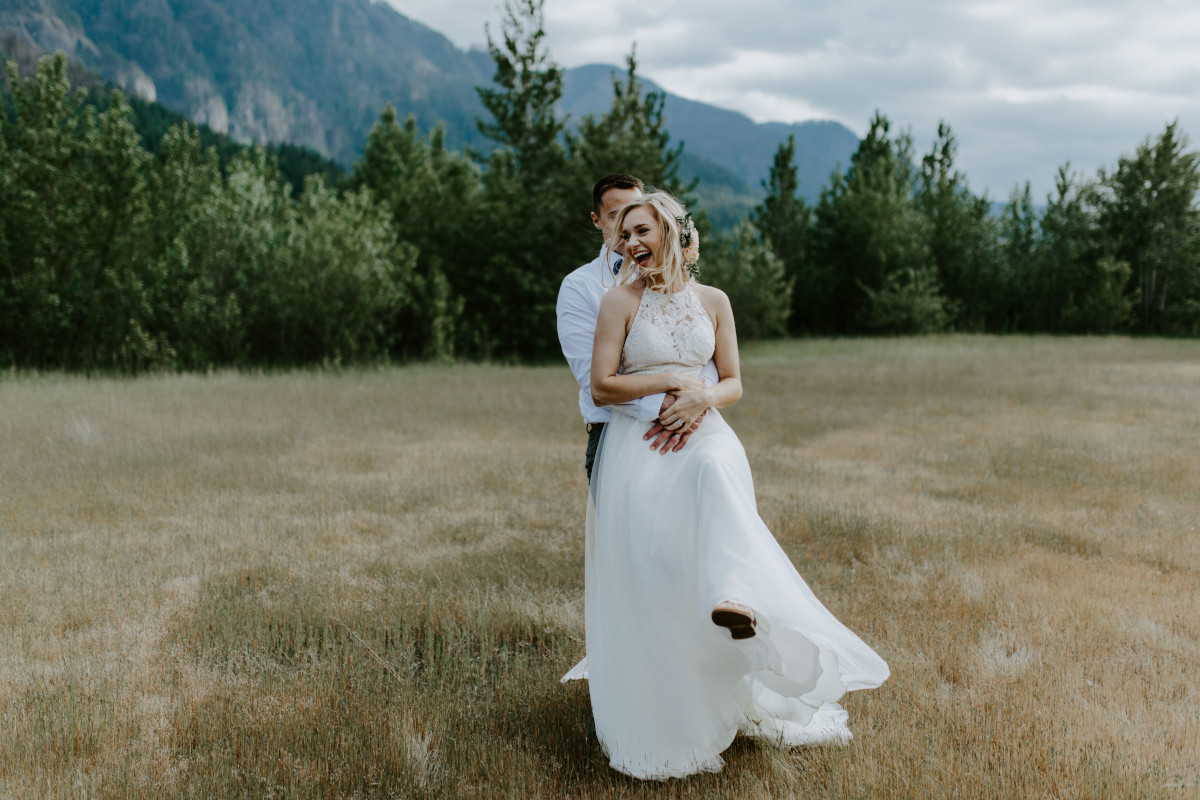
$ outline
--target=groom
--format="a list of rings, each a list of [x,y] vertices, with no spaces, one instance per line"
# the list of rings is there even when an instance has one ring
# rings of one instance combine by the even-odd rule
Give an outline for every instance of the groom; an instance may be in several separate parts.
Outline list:
[[[671,394],[650,395],[631,402],[607,407],[596,407],[590,394],[592,346],[601,302],[607,289],[615,285],[614,276],[621,266],[622,253],[609,251],[607,244],[620,209],[626,204],[642,196],[644,187],[642,180],[628,174],[614,174],[602,178],[593,188],[591,218],[593,225],[603,233],[605,243],[596,259],[578,268],[566,276],[561,284],[556,307],[558,333],[562,351],[580,387],[579,404],[588,432],[585,467],[589,482],[601,431],[613,412],[625,413],[651,425],[643,440],[654,439],[649,448],[664,454],[682,449],[703,418],[685,432],[673,433],[663,428],[658,419],[676,400]],[[718,376],[714,363],[710,360],[701,375],[709,387],[717,382]]]

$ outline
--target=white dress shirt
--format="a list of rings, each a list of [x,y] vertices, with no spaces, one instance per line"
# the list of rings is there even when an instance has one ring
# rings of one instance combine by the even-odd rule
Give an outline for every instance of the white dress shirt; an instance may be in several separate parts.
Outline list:
[[[651,422],[659,416],[664,397],[663,393],[646,396],[630,402],[597,408],[590,395],[591,365],[595,330],[601,303],[606,292],[616,284],[613,269],[614,260],[606,247],[594,260],[573,271],[563,279],[558,295],[556,309],[558,334],[562,351],[580,387],[579,404],[581,413],[586,423],[603,423],[608,421],[614,409],[647,423]],[[701,374],[706,386],[715,385],[719,379],[715,363],[710,359]]]

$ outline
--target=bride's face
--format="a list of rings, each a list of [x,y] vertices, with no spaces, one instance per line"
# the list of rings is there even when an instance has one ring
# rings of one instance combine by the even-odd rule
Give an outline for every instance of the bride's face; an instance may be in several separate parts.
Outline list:
[[[623,242],[625,256],[633,259],[643,271],[657,263],[662,240],[662,230],[657,220],[647,207],[638,207],[627,214],[623,222],[620,238]]]

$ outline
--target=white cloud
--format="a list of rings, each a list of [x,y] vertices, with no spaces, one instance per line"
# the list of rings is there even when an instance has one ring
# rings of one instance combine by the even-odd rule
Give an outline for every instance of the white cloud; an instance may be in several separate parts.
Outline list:
[[[977,192],[988,188],[993,197],[1006,197],[1013,184],[1031,180],[1039,197],[1052,188],[1056,167],[1069,160],[1085,173],[1114,162],[1173,118],[1200,137],[1200,49],[1195,46],[1200,10],[1191,0],[989,0],[844,0],[836,4],[811,0],[694,0],[686,4],[660,4],[637,0],[545,0],[547,43],[555,59],[566,67],[598,62],[619,65],[636,41],[641,73],[676,94],[742,111],[757,120],[837,119],[861,134],[875,108],[882,110],[899,128],[910,127],[921,151],[929,146],[941,118],[951,123],[960,144],[960,163]],[[429,24],[463,47],[484,42],[483,22],[499,25],[499,0],[388,0],[403,13]]]

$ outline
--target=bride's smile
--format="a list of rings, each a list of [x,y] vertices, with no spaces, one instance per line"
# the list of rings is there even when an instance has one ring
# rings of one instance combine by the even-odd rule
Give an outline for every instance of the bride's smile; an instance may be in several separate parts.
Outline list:
[[[637,208],[630,212],[625,219],[621,234],[626,256],[632,258],[644,272],[652,264],[657,263],[657,254],[662,244],[662,230],[657,221],[646,208]]]

